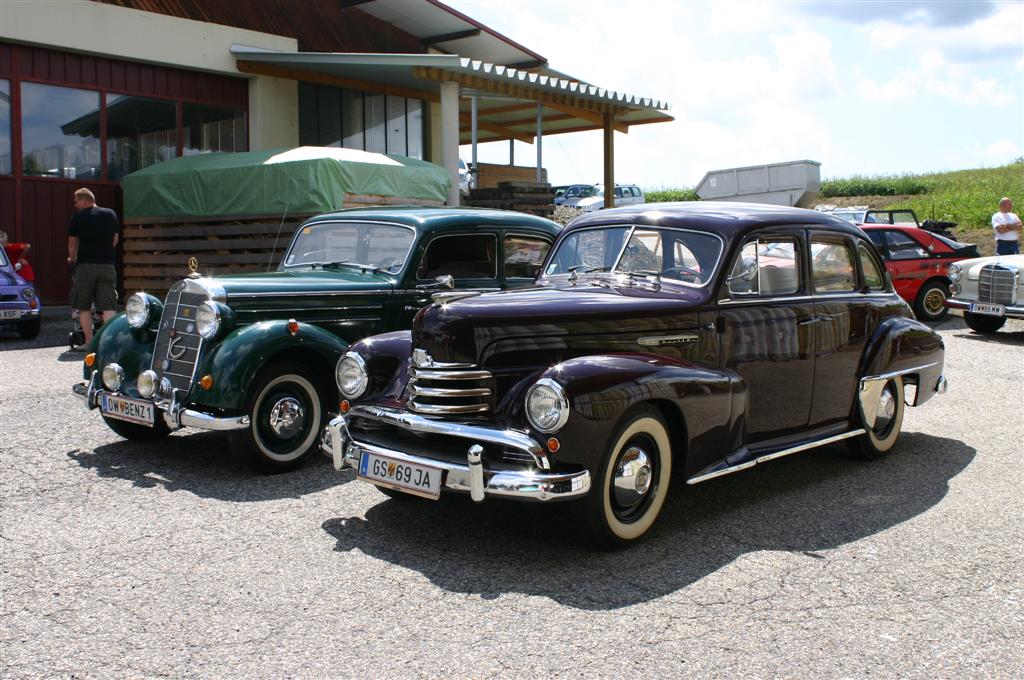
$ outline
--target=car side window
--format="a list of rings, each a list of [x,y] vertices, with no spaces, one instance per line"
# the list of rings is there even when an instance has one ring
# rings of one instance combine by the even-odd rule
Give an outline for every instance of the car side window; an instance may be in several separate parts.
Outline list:
[[[800,290],[799,262],[796,239],[787,237],[760,239],[746,243],[742,249],[728,280],[729,291],[731,295],[747,296],[756,295],[765,297],[794,294]]]
[[[886,241],[884,233],[877,230],[872,229],[870,230],[864,230],[870,239],[884,256],[886,249]]]
[[[820,237],[812,237],[811,246],[812,276],[814,292],[851,292],[857,290],[857,278],[852,247],[845,239],[828,239]]]
[[[438,276],[450,274],[456,279],[475,279],[486,278],[493,279],[497,277],[496,237],[492,234],[460,234],[435,238],[429,245],[416,272],[419,279],[432,279]]]
[[[858,252],[866,287],[870,290],[875,291],[884,290],[885,284],[884,278],[879,264],[874,256],[863,242],[858,245]]]
[[[539,237],[509,234],[504,238],[505,270],[505,278],[535,278],[539,273],[543,262],[551,246],[550,242]]]
[[[891,260],[902,260],[928,258],[931,256],[926,249],[913,239],[899,231],[884,231],[888,244]]]

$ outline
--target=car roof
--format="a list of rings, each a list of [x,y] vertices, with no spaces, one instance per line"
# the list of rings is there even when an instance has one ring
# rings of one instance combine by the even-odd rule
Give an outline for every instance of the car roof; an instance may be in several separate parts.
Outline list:
[[[566,231],[592,226],[631,224],[684,228],[715,233],[730,238],[757,228],[774,225],[801,225],[821,227],[855,236],[863,236],[863,232],[847,220],[819,211],[775,205],[735,202],[694,201],[671,203],[652,203],[610,208],[576,218],[566,227]]]
[[[451,228],[466,227],[503,227],[532,228],[555,236],[561,230],[561,226],[550,220],[537,216],[524,213],[502,210],[478,208],[406,206],[386,206],[345,209],[322,214],[311,218],[306,224],[344,219],[390,222],[412,227],[422,232]]]

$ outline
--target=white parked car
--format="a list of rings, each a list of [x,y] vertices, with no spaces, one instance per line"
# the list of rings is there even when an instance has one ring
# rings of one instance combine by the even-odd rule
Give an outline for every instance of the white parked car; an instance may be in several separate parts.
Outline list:
[[[624,205],[641,204],[645,202],[645,198],[643,192],[635,185],[615,185],[614,190],[614,206],[618,207]],[[592,197],[580,200],[576,205],[577,208],[587,212],[593,212],[604,208],[604,189],[603,185],[595,185],[595,192]]]
[[[951,297],[945,302],[948,307],[962,310],[966,324],[973,330],[980,333],[994,333],[1002,327],[1008,318],[1024,319],[1024,255],[1003,255],[970,259],[951,264],[948,271]]]

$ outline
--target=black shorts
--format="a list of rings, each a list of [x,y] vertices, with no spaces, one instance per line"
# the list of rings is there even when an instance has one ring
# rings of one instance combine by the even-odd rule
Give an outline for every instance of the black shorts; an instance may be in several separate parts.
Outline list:
[[[115,269],[112,265],[92,263],[78,263],[75,270],[70,299],[71,307],[81,310],[89,310],[94,303],[96,311],[115,311],[117,306],[116,279]]]

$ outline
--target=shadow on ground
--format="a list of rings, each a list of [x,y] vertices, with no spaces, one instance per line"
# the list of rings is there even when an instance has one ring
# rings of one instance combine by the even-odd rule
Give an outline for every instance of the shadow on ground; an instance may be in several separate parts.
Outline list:
[[[66,454],[82,467],[93,471],[100,477],[127,480],[140,489],[159,486],[169,491],[184,491],[202,497],[225,501],[256,502],[285,498],[296,498],[350,481],[354,478],[351,470],[341,474],[335,472],[326,458],[315,453],[296,471],[273,475],[257,473],[247,465],[245,458],[230,449],[225,434],[213,432],[179,433],[156,442],[133,442],[119,439],[90,451],[72,450]]]
[[[954,331],[957,337],[970,340],[997,344],[1018,345],[1024,346],[1024,322],[1017,320],[1008,319],[1004,327],[995,333],[989,334],[977,333],[969,328],[961,315],[951,313],[941,321],[929,323],[932,328],[938,331]]]
[[[358,551],[420,573],[443,590],[494,598],[508,592],[545,596],[565,605],[588,610],[612,609],[652,600],[689,585],[747,553],[758,551],[791,551],[828,559],[819,553],[862,539],[911,519],[936,505],[947,493],[949,481],[971,463],[976,451],[957,440],[912,433],[903,435],[895,454],[872,464],[851,458],[844,445],[835,445],[690,487],[677,479],[662,515],[647,538],[632,548],[615,553],[596,552],[575,532],[565,505],[528,505],[488,500],[477,507],[463,496],[443,497],[441,501],[384,499],[361,517],[328,519],[321,527],[336,540],[335,551]]]

